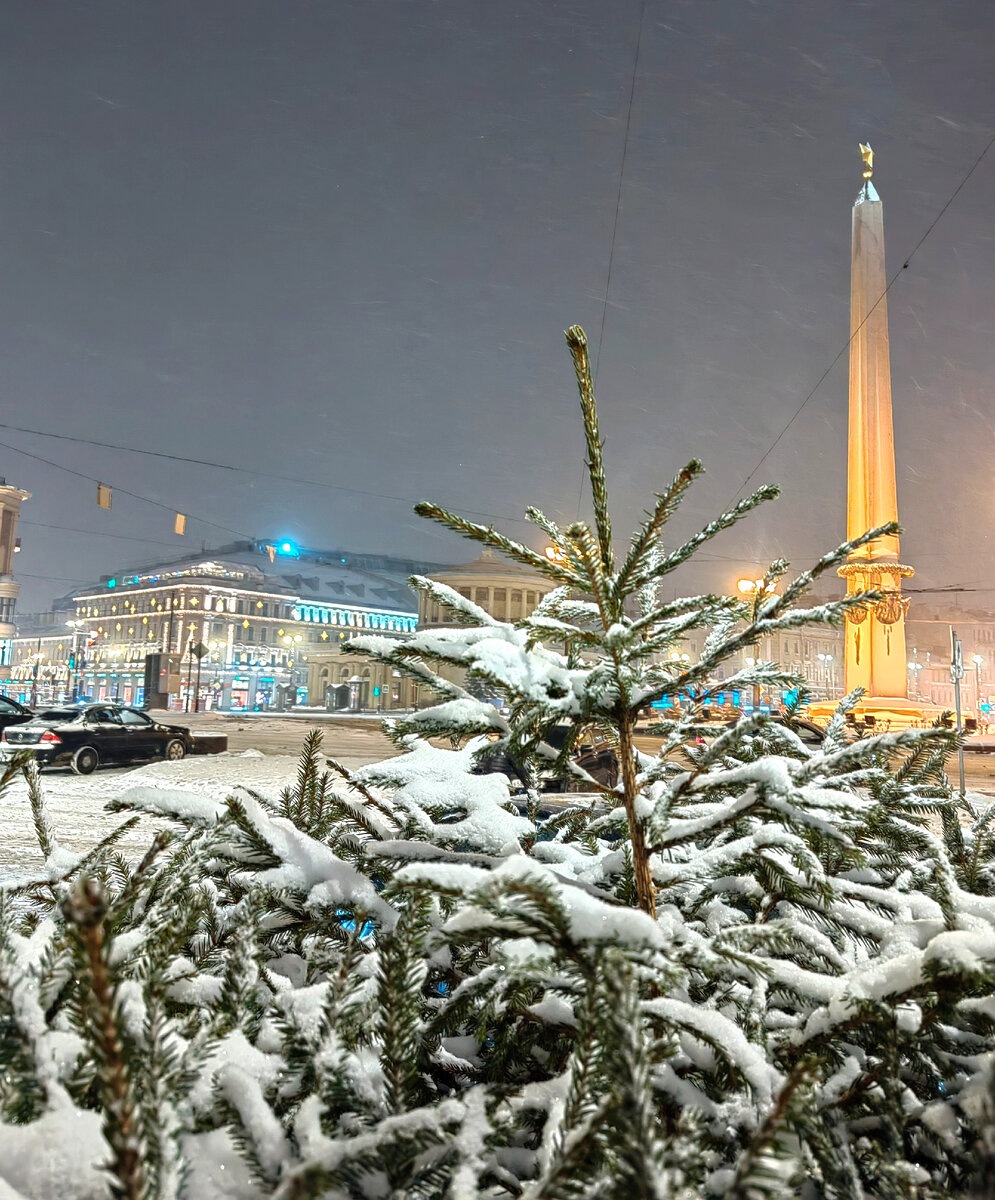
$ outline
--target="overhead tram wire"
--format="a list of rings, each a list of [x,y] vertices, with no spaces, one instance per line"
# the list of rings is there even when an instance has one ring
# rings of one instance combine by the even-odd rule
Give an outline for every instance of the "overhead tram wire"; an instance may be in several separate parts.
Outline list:
[[[417,502],[414,498],[401,496],[322,481],[287,475],[240,465],[220,462],[77,436],[62,434],[0,422],[0,428],[35,436],[85,445],[112,451],[146,456],[169,461],[248,475],[258,478],[331,490],[413,505]],[[523,518],[460,508],[461,513],[493,520],[531,524]],[[44,462],[50,461],[0,441],[0,445]],[[72,470],[53,463],[49,463],[63,470]],[[124,494],[135,495],[119,488]]]
[[[631,122],[646,8],[646,0],[641,0],[639,19],[626,117],[615,207],[609,251],[604,299],[592,381],[596,389],[605,330],[607,310],[609,302],[617,234],[619,222],[626,163],[630,139]],[[584,492],[585,470],[582,462],[577,508],[578,521]]]
[[[852,333],[755,466],[741,484],[727,506],[731,508],[795,421],[819,389],[878,306],[887,296],[902,273],[907,270],[912,260],[995,143],[994,133],[973,164],[963,177],[903,262],[901,268],[893,274],[883,291],[858,327]]]
[[[183,549],[178,543],[156,538],[147,538],[111,532],[65,526],[55,523],[35,521],[20,517],[18,523],[18,527],[24,526],[51,529],[61,532],[72,533],[150,544],[170,546],[176,549]]]
[[[174,514],[178,511],[183,511],[183,506],[177,506],[165,503],[107,482],[75,469],[53,461],[37,454],[0,441],[1,447],[49,466],[96,484],[104,483],[121,494],[162,509]],[[253,540],[251,535],[189,512],[187,510],[186,515],[190,520],[222,530],[244,540]]]

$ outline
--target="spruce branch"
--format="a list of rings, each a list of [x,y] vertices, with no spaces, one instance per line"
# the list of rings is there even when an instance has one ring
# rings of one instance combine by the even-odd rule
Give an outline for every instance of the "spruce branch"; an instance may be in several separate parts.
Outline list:
[[[119,1002],[109,965],[111,947],[107,935],[108,896],[95,877],[81,877],[65,902],[63,912],[80,948],[93,1015],[87,1029],[98,1066],[98,1082],[103,1113],[103,1131],[113,1156],[108,1166],[112,1175],[111,1190],[115,1200],[147,1200],[146,1177],[142,1161],[143,1149],[132,1071],[128,1064],[120,1025]]]
[[[485,526],[472,522],[434,504],[420,501],[414,508],[415,514],[438,522],[468,538],[485,544],[560,584],[575,586],[582,584],[584,580],[578,573],[561,563],[557,563],[533,550],[503,535],[490,526]]]
[[[591,487],[602,573],[607,576],[613,575],[615,567],[611,523],[603,458],[603,443],[600,433],[586,335],[580,326],[572,325],[565,334],[575,369],[582,413],[587,451],[587,468]]]
[[[615,579],[615,590],[620,595],[626,595],[631,590],[630,581],[633,577],[650,576],[655,564],[647,561],[652,550],[656,548],[664,527],[677,508],[691,484],[704,470],[700,461],[695,459],[688,463],[678,474],[666,492],[656,496],[656,503],[651,511],[647,513],[647,519],[633,537],[628,553]]]

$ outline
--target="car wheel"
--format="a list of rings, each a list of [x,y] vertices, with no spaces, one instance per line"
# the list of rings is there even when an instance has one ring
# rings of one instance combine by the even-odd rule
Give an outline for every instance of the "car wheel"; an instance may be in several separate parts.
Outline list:
[[[70,766],[73,772],[78,775],[88,775],[94,772],[99,764],[99,756],[97,750],[90,746],[85,746],[78,749],[73,756]]]
[[[183,759],[186,753],[186,747],[182,740],[178,739],[172,739],[165,745],[164,755],[165,759],[172,761],[177,761]]]

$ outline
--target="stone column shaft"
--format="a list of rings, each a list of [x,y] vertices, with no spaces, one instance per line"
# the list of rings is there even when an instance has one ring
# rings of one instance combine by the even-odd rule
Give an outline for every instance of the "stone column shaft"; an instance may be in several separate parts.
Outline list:
[[[851,310],[848,463],[848,539],[852,539],[875,527],[898,520],[886,288],[883,207],[868,178],[852,210]],[[901,597],[901,578],[913,572],[900,564],[898,535],[886,535],[856,551],[839,573],[847,577],[849,593],[871,588],[886,594],[882,601],[866,610],[862,620],[847,622],[846,653],[846,691],[862,686],[869,698],[901,698],[906,696],[906,656],[904,618],[908,601]]]

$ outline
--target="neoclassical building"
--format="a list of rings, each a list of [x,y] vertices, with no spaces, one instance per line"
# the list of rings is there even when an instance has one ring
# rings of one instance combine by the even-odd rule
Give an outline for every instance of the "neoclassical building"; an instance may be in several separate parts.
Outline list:
[[[410,635],[416,625],[416,600],[407,582],[409,575],[434,570],[436,564],[381,555],[307,549],[287,541],[276,544],[242,542],[118,572],[53,604],[52,611],[23,618],[12,641],[12,659],[0,673],[0,690],[29,702],[53,702],[78,697],[140,705],[154,700],[146,694],[151,662],[164,683],[158,704],[173,708],[218,708],[237,711],[293,703],[324,704],[324,691],[315,699],[305,688],[312,654],[323,656],[361,631],[399,639]]]
[[[331,707],[387,711],[393,708],[414,708],[434,703],[437,698],[434,693],[362,654],[350,653],[346,646],[341,652],[312,653],[309,662],[309,695],[313,705],[324,695]],[[499,558],[492,549],[485,548],[479,558],[470,562],[433,569],[430,577],[446,585],[497,619],[513,622],[531,614],[541,598],[555,586],[553,582],[534,572]],[[420,591],[418,597],[418,630],[455,625],[449,610]]]

